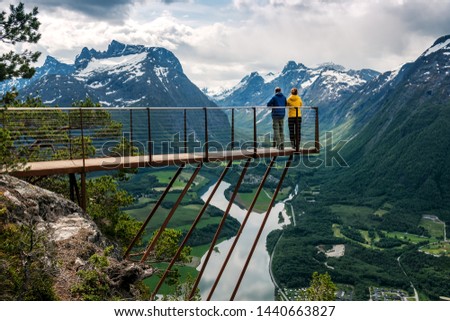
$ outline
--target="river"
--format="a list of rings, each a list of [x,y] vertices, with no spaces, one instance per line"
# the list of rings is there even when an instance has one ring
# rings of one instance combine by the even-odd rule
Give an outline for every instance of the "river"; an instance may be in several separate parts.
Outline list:
[[[289,224],[290,221],[287,215],[284,202],[278,202],[273,208],[267,222],[251,260],[237,294],[234,300],[263,301],[269,301],[274,300],[274,286],[271,280],[269,272],[269,260],[270,258],[265,246],[268,233],[273,230],[279,229],[285,224]],[[260,227],[265,214],[252,212],[250,217],[229,261],[220,281],[211,300],[229,300],[258,231]],[[206,298],[214,281],[216,279],[223,262],[235,237],[215,245],[217,250],[213,252],[204,273],[199,286],[201,291],[202,299]],[[225,212],[228,205],[228,201],[225,197],[225,190],[231,185],[226,182],[222,182],[211,201],[211,205],[215,206]],[[229,214],[242,223],[247,211],[240,208],[235,204],[233,204]],[[211,193],[213,186],[201,197],[205,201]],[[280,211],[284,218],[284,222],[279,225],[278,220]],[[206,255],[204,255],[198,268],[199,271]],[[292,195],[286,200],[292,199]]]

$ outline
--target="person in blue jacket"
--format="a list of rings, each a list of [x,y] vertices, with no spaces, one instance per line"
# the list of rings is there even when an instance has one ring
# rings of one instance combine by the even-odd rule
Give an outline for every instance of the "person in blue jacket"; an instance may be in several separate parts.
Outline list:
[[[274,136],[275,147],[281,150],[285,149],[284,148],[284,124],[285,110],[287,102],[286,98],[283,94],[280,87],[275,87],[275,94],[270,100],[267,104],[268,107],[272,108],[272,116]]]

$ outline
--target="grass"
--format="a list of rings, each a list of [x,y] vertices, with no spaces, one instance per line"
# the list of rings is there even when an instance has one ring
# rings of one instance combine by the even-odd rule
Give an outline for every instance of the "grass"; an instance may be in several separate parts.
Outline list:
[[[202,208],[202,204],[190,204],[195,199],[199,198],[198,192],[209,183],[209,179],[201,175],[197,175],[196,179],[183,199],[183,203],[178,207],[168,225],[169,228],[176,228],[184,230],[188,229]],[[156,199],[144,197],[138,199],[138,205],[145,205],[143,207],[125,210],[126,213],[140,221],[144,221],[155,205]],[[163,202],[176,202],[180,194],[180,190],[184,188],[192,173],[183,171],[175,182],[171,191],[164,198]],[[171,210],[160,206],[150,221],[147,230],[149,234],[161,226]],[[173,170],[158,170],[146,175],[154,175],[161,184],[168,184],[175,173]],[[197,226],[200,228],[210,224],[216,224],[220,221],[220,217],[211,217],[205,214]]]
[[[430,219],[422,218],[419,224],[419,226],[423,227],[429,232],[431,236],[437,239],[443,239],[444,237],[444,223],[431,220]]]
[[[359,225],[363,224],[369,228],[373,227],[379,224],[374,222],[371,218],[375,211],[371,208],[363,206],[356,206],[348,205],[336,204],[330,206],[330,210],[337,215],[342,219],[343,225],[350,226]]]
[[[192,266],[193,264],[187,265],[181,265],[175,267],[179,270],[181,283],[186,282],[190,277],[193,281],[198,275],[198,271],[196,270],[196,266]],[[193,262],[199,263],[202,256],[209,250],[210,244],[203,245],[192,247],[191,254],[194,258]],[[144,282],[150,289],[150,291],[155,288],[161,278],[156,274],[151,277],[144,280]],[[159,294],[168,294],[173,293],[174,287],[168,285],[164,283],[159,290]],[[161,270],[163,274],[168,265],[167,263],[158,263],[153,266]],[[217,243],[218,244],[224,239],[219,239]]]
[[[198,272],[195,267],[185,266],[177,266],[171,269],[177,268],[179,270],[181,283],[184,283],[189,277],[194,280],[198,276]],[[154,274],[153,276],[144,280],[144,282],[150,289],[150,293],[154,289],[159,282],[160,278],[158,274]],[[165,283],[164,282],[157,294],[170,294],[174,292],[174,286],[170,286]],[[163,273],[168,265],[167,263],[159,263],[154,265],[157,268],[161,270],[161,273]]]
[[[157,178],[159,182],[163,184],[168,185],[170,181],[176,173],[170,170],[160,170],[150,174]],[[172,186],[172,190],[182,190],[186,184],[189,180],[192,174],[191,172],[182,172]],[[197,190],[199,189],[208,183],[208,179],[198,174],[192,185]],[[166,187],[158,187],[154,189],[157,191],[164,191]]]
[[[430,238],[417,235],[400,232],[389,232],[383,231],[387,237],[392,238],[396,238],[413,244],[417,244],[424,241],[433,242],[437,241],[434,237]],[[383,248],[375,247],[377,246],[371,245],[375,242],[380,240],[378,236],[373,239],[370,238],[368,230],[358,230],[364,238],[369,244],[366,244],[358,242],[361,246],[374,248],[378,249],[383,250]],[[332,228],[334,236],[340,238],[353,241],[351,242],[357,242],[352,240],[341,233],[341,226],[337,224],[333,224]]]
[[[265,189],[263,189],[260,194],[254,207],[253,211],[260,213],[265,213],[270,205],[271,199],[273,195],[273,191]],[[257,190],[256,186],[251,192],[247,193],[238,193],[236,198],[236,202],[242,207],[248,209],[252,202]],[[285,187],[280,190],[277,196],[276,201],[281,201],[287,198],[291,191],[291,187]]]
[[[433,243],[420,248],[422,249],[421,250],[426,253],[433,255],[440,256],[442,255],[450,257],[450,243],[446,242],[436,242],[438,243]]]
[[[396,238],[410,243],[415,244],[426,241],[434,242],[435,240],[434,238],[430,238],[413,234],[406,233],[404,232],[385,232],[386,236],[390,237],[391,238]]]
[[[187,231],[191,226],[201,209],[203,205],[197,204],[191,204],[193,205],[181,206],[175,211],[168,225],[168,228],[175,228]],[[149,238],[152,232],[161,226],[168,215],[170,211],[170,209],[160,207],[156,212],[150,221],[147,228],[145,240]],[[147,207],[124,211],[140,221],[144,220],[153,208],[154,203],[149,203]],[[218,224],[222,217],[212,217],[205,213],[197,225],[197,228],[201,228],[211,224]]]

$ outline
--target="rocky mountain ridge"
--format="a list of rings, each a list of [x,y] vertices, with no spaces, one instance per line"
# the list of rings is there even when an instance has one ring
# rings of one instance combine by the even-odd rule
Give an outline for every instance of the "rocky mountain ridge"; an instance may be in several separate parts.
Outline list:
[[[184,73],[181,64],[172,52],[163,48],[155,47],[146,47],[142,45],[128,45],[113,40],[106,51],[98,51],[94,49],[83,48],[81,52],[75,59],[74,64],[61,63],[55,58],[48,56],[43,66],[37,68],[36,74],[30,79],[14,79],[0,83],[0,92],[5,92],[15,87],[23,97],[30,95],[34,96],[38,95],[46,105],[71,106],[74,101],[84,100],[87,96],[107,107],[169,106],[173,107],[182,106],[215,106],[215,104],[206,97],[197,86],[192,83]]]

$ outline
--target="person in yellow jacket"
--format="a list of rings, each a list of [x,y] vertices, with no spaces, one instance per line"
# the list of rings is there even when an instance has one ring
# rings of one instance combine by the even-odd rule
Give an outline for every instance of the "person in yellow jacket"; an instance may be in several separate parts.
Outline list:
[[[291,88],[291,95],[287,98],[288,114],[288,124],[290,136],[291,146],[295,149],[300,142],[301,132],[301,108],[300,108],[303,104],[302,100],[298,94],[297,88]]]

